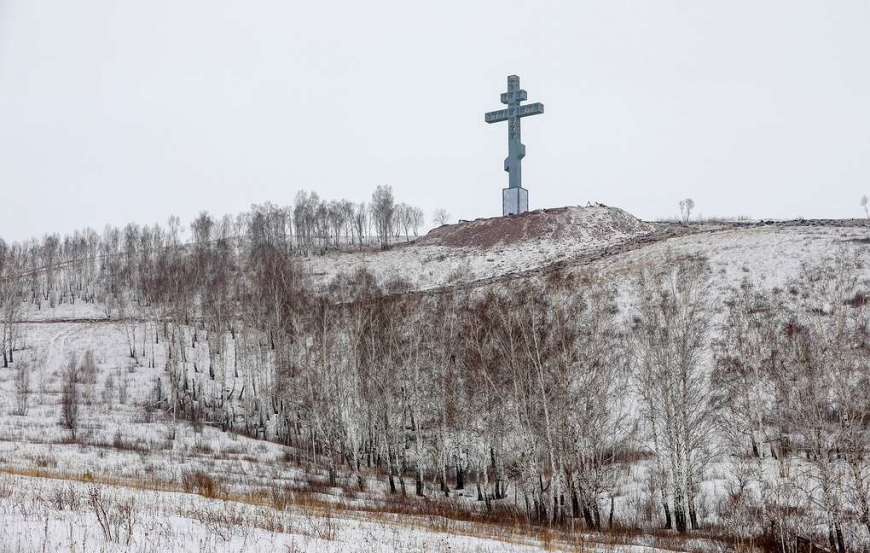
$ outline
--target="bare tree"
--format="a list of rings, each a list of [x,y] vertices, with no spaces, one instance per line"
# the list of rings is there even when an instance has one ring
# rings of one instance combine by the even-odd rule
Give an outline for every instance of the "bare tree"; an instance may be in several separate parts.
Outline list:
[[[28,400],[30,392],[30,367],[28,362],[24,361],[20,361],[16,363],[15,386],[15,408],[13,413],[18,416],[26,416],[28,408]]]
[[[317,234],[317,213],[321,202],[318,195],[314,192],[309,193],[304,191],[299,191],[296,196],[293,212],[293,222],[296,233],[297,247],[309,252],[313,249],[315,238]]]
[[[861,196],[861,205],[863,208],[865,212],[865,217],[869,219],[870,219],[870,200],[866,194]]]
[[[113,406],[116,394],[115,380],[113,375],[109,374],[105,379],[104,384],[102,395],[102,400],[110,409]]]
[[[88,349],[83,356],[79,370],[79,376],[81,381],[84,386],[84,399],[87,404],[91,404],[95,399],[97,376],[97,369],[95,357],[92,349]]]
[[[406,242],[410,240],[411,229],[413,225],[413,208],[407,204],[402,203],[396,206],[396,221],[397,231],[400,231],[404,234]]]
[[[4,265],[3,253],[0,249],[0,350],[2,350],[3,365],[4,369],[14,362],[15,342],[17,332],[19,316],[22,308],[22,302],[19,293],[20,280],[16,272],[22,268],[16,263],[11,255]]]
[[[409,215],[411,227],[416,238],[418,235],[419,230],[425,223],[425,218],[424,213],[422,209],[418,207],[411,207]]]
[[[437,208],[433,214],[433,220],[435,224],[440,226],[448,224],[451,217],[448,211],[442,208]]]
[[[371,205],[372,218],[374,222],[376,231],[383,249],[389,248],[390,242],[390,235],[393,228],[396,209],[393,194],[392,187],[385,185],[379,185],[376,189],[372,196]]]
[[[181,219],[176,215],[170,215],[168,219],[169,234],[172,246],[177,247],[182,243],[182,230]]]
[[[123,323],[127,340],[128,351],[131,359],[138,360],[137,353],[137,333],[139,326],[139,321],[134,308],[134,302],[125,289],[119,289],[115,302],[113,302],[117,309],[117,317]],[[111,304],[107,302],[107,306]]]
[[[119,369],[117,382],[118,382],[118,394],[119,404],[126,405],[128,398],[129,380],[126,374],[122,373]]]
[[[42,262],[44,263],[45,283],[42,294],[44,299],[48,301],[51,308],[55,307],[57,302],[56,284],[57,276],[57,267],[60,255],[60,237],[56,234],[44,236],[41,247]]]
[[[776,419],[774,411],[776,403],[774,381],[784,359],[782,326],[786,316],[781,293],[760,290],[747,278],[726,299],[726,317],[719,329],[719,338],[714,342],[715,364],[713,376],[714,395],[720,407],[720,431],[727,442],[734,459],[740,459],[748,453],[759,459],[769,456],[782,457],[777,446],[780,437],[777,429],[769,426]]]
[[[364,202],[359,202],[353,209],[353,226],[357,236],[359,248],[362,248],[365,243],[369,228],[369,212],[368,208]]]
[[[789,409],[784,414],[788,425],[798,437],[807,457],[801,471],[810,485],[805,488],[806,497],[823,511],[829,530],[830,547],[839,553],[846,552],[846,519],[850,510],[857,512],[863,525],[870,533],[870,479],[867,452],[870,447],[867,404],[867,387],[870,382],[870,354],[867,347],[868,314],[860,279],[862,261],[857,254],[851,255],[844,250],[818,263],[804,266],[798,278],[791,283],[794,295],[792,316],[784,329],[787,342],[787,355],[778,385],[788,393]]]
[[[342,227],[342,232],[345,238],[345,243],[352,243],[354,236],[354,203],[348,200],[341,200],[339,203],[339,208],[341,215],[340,219]]]
[[[710,315],[708,274],[709,269],[705,260],[693,258],[670,258],[663,269],[645,271],[638,282],[639,310],[635,319],[633,342],[639,388],[643,404],[643,413],[656,461],[656,469],[663,484],[667,482],[673,505],[674,528],[680,532],[699,528],[695,498],[695,490],[710,459],[713,414],[708,372],[703,362],[707,352]],[[663,497],[666,519],[670,516],[667,507],[667,497]]]
[[[576,516],[582,515],[588,527],[601,527],[601,504],[609,498],[610,506],[608,524],[613,527],[614,497],[622,466],[617,457],[632,437],[632,426],[629,418],[630,404],[624,393],[629,385],[630,369],[623,326],[617,320],[616,289],[599,278],[592,276],[581,280],[582,296],[576,292],[578,283],[567,281],[562,284],[567,299],[560,301],[558,296],[552,299],[554,315],[552,327],[557,339],[560,355],[557,365],[560,376],[555,380],[564,388],[564,411],[560,411],[566,422],[566,472]],[[550,295],[558,293],[551,284]],[[572,296],[575,307],[570,309]]]
[[[79,423],[79,394],[77,385],[79,369],[74,355],[69,358],[66,369],[63,373],[61,395],[61,413],[60,422],[63,427],[70,431],[72,441],[76,440]]]
[[[690,219],[692,210],[695,206],[695,202],[691,198],[687,198],[680,201],[679,206],[682,220],[684,224],[688,223]]]
[[[13,363],[20,330],[19,319],[24,305],[23,301],[25,297],[22,291],[22,285],[26,282],[22,274],[27,269],[27,259],[33,250],[25,245],[16,244],[8,245],[0,238],[0,355],[2,355],[4,369]],[[37,285],[31,279],[31,298],[35,299],[41,297],[37,290]]]

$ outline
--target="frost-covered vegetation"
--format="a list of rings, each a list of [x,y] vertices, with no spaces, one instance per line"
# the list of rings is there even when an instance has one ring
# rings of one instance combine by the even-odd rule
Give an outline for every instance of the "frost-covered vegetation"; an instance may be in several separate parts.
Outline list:
[[[278,491],[273,498],[232,498],[228,500],[175,491],[140,489],[105,484],[99,482],[35,478],[19,475],[4,475],[0,481],[0,551],[12,553],[38,553],[47,551],[104,552],[188,552],[192,553],[277,551],[291,553],[341,553],[454,551],[458,553],[538,553],[545,550],[539,538],[523,534],[489,536],[485,526],[411,514],[373,513],[355,513],[340,505],[297,500]],[[553,533],[546,540],[547,545],[572,549],[576,545]]]
[[[508,527],[521,535],[542,528],[575,536],[607,531],[626,543],[640,543],[634,534],[696,536],[682,547],[719,544],[796,551],[812,545],[845,553],[870,543],[870,462],[867,458],[870,349],[866,227],[802,234],[789,230],[742,229],[692,233],[601,259],[472,286],[422,291],[400,267],[388,273],[358,267],[313,278],[304,257],[315,252],[288,210],[267,206],[235,218],[197,217],[186,241],[175,219],[168,229],[135,225],[0,247],[0,300],[3,359],[0,461],[17,478],[74,478],[83,516],[97,518],[86,485],[139,485],[152,494],[190,492],[210,501],[220,499],[277,510],[304,503],[395,514],[397,520],[428,516]],[[36,520],[52,535],[67,524],[53,515]],[[119,522],[118,536],[142,537],[142,525],[129,531]],[[326,236],[325,245],[362,246]],[[174,533],[162,547],[182,548]],[[727,268],[729,256],[750,264]],[[288,518],[281,528],[300,528]],[[259,521],[237,525],[261,529]]]

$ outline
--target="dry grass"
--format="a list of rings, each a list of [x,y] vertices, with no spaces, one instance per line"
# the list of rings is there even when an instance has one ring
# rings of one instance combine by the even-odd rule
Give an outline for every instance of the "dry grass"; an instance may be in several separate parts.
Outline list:
[[[217,480],[202,471],[197,470],[193,471],[183,471],[181,477],[181,488],[184,492],[197,494],[207,498],[218,498],[226,496],[226,492]]]
[[[615,528],[596,532],[587,532],[579,519],[571,519],[566,526],[534,526],[518,508],[493,502],[488,510],[482,503],[467,503],[452,499],[391,495],[377,501],[357,501],[349,494],[328,485],[315,474],[304,480],[282,488],[268,487],[245,493],[232,493],[219,481],[202,471],[185,471],[178,481],[166,481],[155,478],[129,479],[37,469],[21,470],[3,468],[2,472],[25,476],[122,487],[148,491],[192,493],[206,498],[223,500],[218,508],[193,510],[186,514],[217,535],[225,538],[257,528],[274,532],[297,533],[311,538],[333,540],[343,519],[374,522],[437,533],[491,540],[519,545],[539,545],[548,550],[568,551],[611,550],[618,546],[641,545],[672,551],[723,549],[742,551],[766,550],[763,543],[730,539],[720,528],[711,528],[683,536],[665,530],[629,528],[616,524]],[[44,499],[58,509],[73,508],[71,494],[59,485],[56,494]],[[302,517],[304,523],[291,529],[287,518],[278,515],[289,510]],[[106,506],[107,519],[124,521],[120,506]],[[243,517],[240,505],[262,507],[256,517]],[[129,534],[122,526],[113,530],[113,540],[123,541]]]

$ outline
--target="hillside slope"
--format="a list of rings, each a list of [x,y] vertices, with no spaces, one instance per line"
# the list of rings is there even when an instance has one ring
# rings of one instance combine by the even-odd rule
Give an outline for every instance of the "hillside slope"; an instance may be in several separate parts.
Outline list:
[[[363,267],[371,272],[382,282],[400,278],[408,280],[413,288],[420,290],[450,285],[471,283],[513,273],[527,271],[554,263],[571,259],[605,247],[615,246],[636,238],[654,235],[657,229],[655,225],[640,220],[618,208],[596,206],[592,207],[570,207],[532,211],[521,215],[483,219],[442,226],[413,242],[397,244],[392,250],[382,252],[331,253],[325,256],[306,258],[305,266],[318,282],[325,284],[340,272],[349,273]]]
[[[385,481],[373,477],[365,491],[357,491],[351,473],[340,474],[337,485],[330,485],[328,473],[294,448],[222,430],[218,425],[193,425],[156,406],[168,391],[166,340],[157,341],[158,325],[105,319],[104,305],[77,301],[37,310],[29,303],[20,328],[22,346],[15,359],[31,368],[28,412],[15,415],[18,383],[15,369],[0,372],[0,470],[15,474],[0,480],[0,516],[14,531],[0,536],[0,545],[17,543],[17,550],[74,550],[76,541],[98,549],[107,545],[99,535],[82,531],[96,520],[87,501],[97,485],[117,513],[134,494],[138,516],[132,531],[134,545],[154,540],[153,528],[162,528],[154,550],[258,550],[270,544],[298,551],[366,551],[373,550],[538,551],[547,544],[526,535],[502,535],[502,528],[465,524],[428,514],[421,519],[370,512],[384,506],[389,493]],[[635,276],[643,269],[668,263],[671,256],[701,256],[709,260],[717,310],[728,291],[747,278],[764,287],[785,287],[804,265],[832,255],[870,257],[870,225],[834,221],[691,228],[643,223],[619,210],[595,207],[535,212],[528,216],[482,220],[440,229],[418,242],[381,253],[337,254],[305,262],[320,269],[319,281],[328,282],[339,272],[365,267],[384,281],[397,276],[409,277],[423,294],[452,288],[500,287],[511,281],[543,278],[556,269],[576,274],[594,272],[618,288],[619,313],[628,317],[633,310]],[[215,376],[208,373],[211,360],[209,341],[190,333],[181,337],[191,364],[184,369],[188,380],[207,397],[225,398],[242,411],[241,390],[259,384],[248,366],[235,364],[237,341],[228,339]],[[93,351],[96,370],[91,383],[81,383],[80,432],[75,441],[59,424],[64,370],[72,358],[82,359],[88,350]],[[614,488],[613,504],[615,521],[636,521],[644,509],[649,463],[642,458],[627,465]],[[714,458],[698,486],[710,509],[704,523],[717,523],[714,507],[727,490],[730,459],[723,455]],[[457,491],[443,504],[482,510],[473,488]],[[131,359],[128,347],[132,332],[142,349],[139,358]],[[391,543],[366,543],[365,538],[392,535]],[[863,277],[870,279],[870,263],[863,264]],[[126,550],[121,544],[109,544],[105,550]],[[129,488],[139,486],[150,491],[132,494]],[[559,543],[551,547],[569,549],[569,543]],[[412,490],[412,476],[403,477]]]

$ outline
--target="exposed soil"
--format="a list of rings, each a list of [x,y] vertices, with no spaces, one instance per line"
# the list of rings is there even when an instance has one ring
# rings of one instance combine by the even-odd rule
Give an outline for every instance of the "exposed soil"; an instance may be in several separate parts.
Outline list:
[[[545,240],[563,241],[598,239],[615,235],[631,236],[654,231],[654,226],[638,219],[620,209],[603,206],[589,207],[567,207],[537,210],[517,215],[474,220],[451,225],[446,225],[433,230],[416,243],[423,245],[490,249],[499,245]]]

